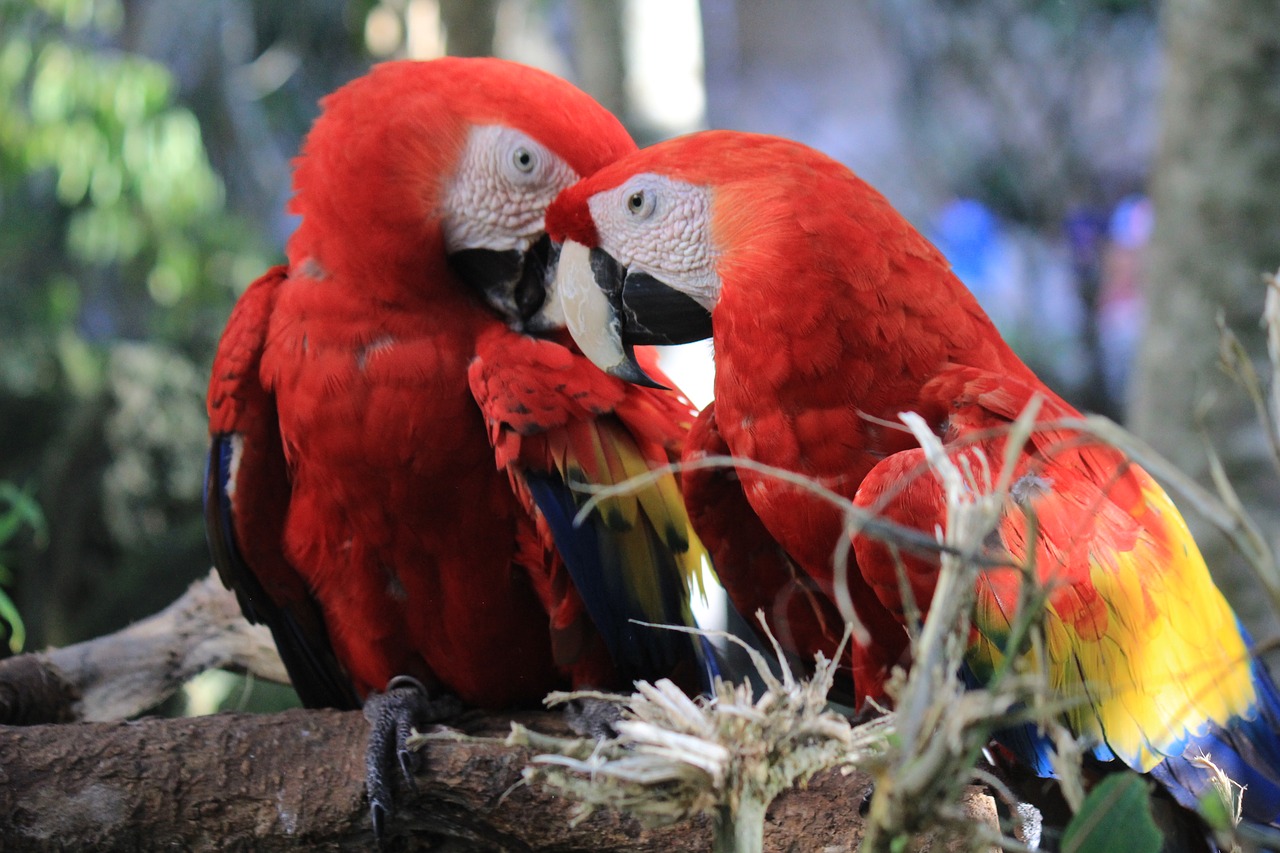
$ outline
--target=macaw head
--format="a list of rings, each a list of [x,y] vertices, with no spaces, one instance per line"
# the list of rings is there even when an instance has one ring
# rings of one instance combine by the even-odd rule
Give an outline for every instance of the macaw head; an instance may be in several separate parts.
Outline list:
[[[585,93],[558,77],[520,64],[489,58],[445,58],[423,62],[387,62],[328,96],[296,162],[294,210],[303,220],[289,246],[290,263],[321,272],[365,272],[358,279],[387,298],[405,299],[405,282],[424,293],[456,277],[475,289],[513,323],[537,322],[556,258],[544,231],[544,210],[562,189],[636,148],[619,121]]]
[[[555,288],[565,323],[584,354],[609,373],[640,384],[651,384],[633,357],[634,346],[686,343],[715,336],[720,350],[720,329],[731,319],[740,327],[761,324],[766,310],[772,323],[802,345],[806,330],[826,321],[820,288],[887,289],[891,255],[945,270],[945,260],[878,193],[841,164],[801,143],[770,136],[729,131],[706,131],[662,142],[614,162],[562,193],[547,211],[547,233],[562,246]]]

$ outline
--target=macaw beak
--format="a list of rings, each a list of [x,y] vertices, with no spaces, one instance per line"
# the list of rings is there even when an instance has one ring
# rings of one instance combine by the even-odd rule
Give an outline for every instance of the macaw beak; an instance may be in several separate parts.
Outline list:
[[[636,384],[664,388],[642,370],[633,354],[636,345],[671,345],[701,340],[711,336],[711,315],[705,308],[690,297],[644,272],[630,272],[602,249],[588,247],[570,240],[562,246],[553,290],[560,303],[565,325],[586,356],[605,372]]]
[[[448,262],[454,273],[465,283],[483,295],[487,302],[509,321],[523,329],[538,331],[549,327],[539,321],[556,265],[559,248],[545,233],[524,252],[517,250],[463,249],[448,255]]]

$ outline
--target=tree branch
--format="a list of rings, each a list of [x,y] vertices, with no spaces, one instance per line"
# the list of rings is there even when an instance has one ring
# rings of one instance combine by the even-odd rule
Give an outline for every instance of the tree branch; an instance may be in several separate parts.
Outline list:
[[[0,741],[0,823],[0,850],[217,850],[368,849],[374,845],[364,792],[364,749],[368,729],[362,713],[298,710],[272,715],[221,714],[193,719],[145,719],[134,722],[70,722],[121,719],[153,707],[204,668],[228,667],[277,681],[286,677],[267,630],[245,623],[235,600],[211,572],[165,610],[116,633],[67,647],[0,661],[0,724]],[[711,845],[711,822],[700,818],[661,829],[645,829],[634,819],[603,809],[573,825],[579,804],[522,778],[533,751],[504,744],[513,715],[470,715],[457,723],[489,740],[433,741],[426,749],[426,768],[412,792],[402,790],[400,806],[389,826],[388,850],[483,851],[701,851]],[[773,801],[765,833],[765,849],[857,849],[863,831],[859,810],[870,788],[867,776],[827,772]],[[560,713],[524,712],[513,717],[533,730],[568,735]],[[992,799],[974,789],[963,805],[975,820],[994,822]]]
[[[373,847],[363,788],[366,723],[358,712],[291,711],[272,715],[222,714],[196,719],[148,719],[131,723],[89,723],[0,729],[0,815],[0,849],[129,851],[159,849],[276,851],[303,847],[320,851]],[[665,829],[645,830],[634,819],[600,811],[573,827],[574,802],[520,782],[531,751],[491,741],[436,742],[428,746],[426,772],[417,780],[417,792],[401,792],[401,806],[390,824],[389,850],[560,851],[691,851],[709,849],[711,829],[707,820],[687,821]],[[864,775],[820,774],[806,788],[783,793],[771,807],[764,843],[768,850],[856,850],[863,830],[859,810],[870,784]],[[564,732],[560,714],[532,711],[517,718],[531,728]],[[993,821],[991,798],[974,789],[964,804],[975,820]],[[485,716],[467,725],[473,732],[504,736],[509,717]]]
[[[163,611],[117,632],[63,648],[23,655],[0,661],[0,724],[29,725],[80,720],[99,721],[125,719],[157,706],[192,677],[208,669],[224,668],[287,684],[288,678],[267,628],[246,623],[234,595],[223,587],[213,570]]]

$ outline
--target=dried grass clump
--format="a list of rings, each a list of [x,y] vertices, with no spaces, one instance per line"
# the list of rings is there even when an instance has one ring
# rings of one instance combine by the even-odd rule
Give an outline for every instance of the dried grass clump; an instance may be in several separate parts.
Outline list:
[[[969,639],[971,613],[978,574],[986,568],[985,542],[1007,508],[1016,457],[1034,427],[1041,400],[1033,400],[1010,428],[1006,456],[997,467],[977,448],[950,455],[926,423],[912,412],[901,416],[925,452],[930,474],[941,481],[947,498],[946,528],[938,530],[941,566],[932,601],[920,631],[912,637],[912,669],[889,686],[895,700],[895,748],[865,767],[877,781],[869,815],[864,850],[898,850],[905,841],[925,830],[937,830],[974,848],[1023,849],[1021,843],[972,821],[959,806],[966,786],[981,782],[995,788],[1015,812],[1016,802],[997,779],[976,767],[983,750],[997,728],[1032,721],[1042,725],[1060,746],[1061,774],[1073,790],[1081,789],[1078,766],[1079,746],[1055,720],[1063,707],[1049,698],[1045,673],[1034,667],[999,672],[986,689],[969,689],[960,675]],[[1044,661],[1038,619],[1045,599],[1032,567],[1019,567],[1025,577],[1010,646],[1029,645],[1033,652],[1023,662]]]
[[[748,648],[765,690],[757,697],[749,685],[717,681],[714,696],[691,699],[669,681],[637,682],[637,692],[628,697],[606,694],[552,694],[549,704],[579,698],[620,703],[625,717],[616,724],[617,738],[596,742],[546,737],[515,725],[508,742],[544,750],[525,771],[526,780],[549,785],[582,802],[581,819],[599,807],[621,808],[649,825],[664,825],[697,814],[711,814],[716,828],[716,850],[761,851],[765,811],[776,795],[826,769],[869,760],[887,750],[893,722],[887,717],[855,727],[847,718],[828,709],[827,699],[836,671],[835,661],[819,656],[813,678],[797,680],[776,643],[777,676],[761,654]]]
[[[980,453],[967,454],[960,470],[918,416],[902,416],[926,449],[932,471],[945,484],[949,499],[947,530],[937,532],[943,564],[934,603],[919,635],[913,638],[913,668],[893,684],[898,712],[858,725],[829,709],[827,699],[837,667],[820,655],[812,678],[796,679],[775,641],[778,677],[760,654],[748,648],[765,689],[758,697],[747,684],[717,683],[714,697],[690,699],[670,682],[640,683],[631,698],[602,694],[557,694],[550,701],[582,698],[619,703],[624,711],[617,738],[596,743],[542,736],[517,726],[508,742],[544,750],[526,771],[526,780],[550,785],[582,803],[581,817],[600,807],[621,808],[650,825],[663,825],[701,812],[714,816],[717,851],[761,851],[765,811],[777,794],[823,770],[850,765],[871,773],[877,786],[868,818],[866,849],[893,849],[922,831],[940,828],[978,845],[1018,844],[973,821],[960,806],[967,785],[991,779],[973,769],[993,729],[1041,708],[1046,719],[1059,711],[1041,702],[1043,679],[1013,674],[993,690],[967,690],[958,675],[965,651],[975,576],[983,567],[983,544],[1005,505],[1013,462],[1005,459],[997,476]],[[1015,425],[1009,447],[1019,448],[1031,430],[1038,405],[1033,405]],[[851,527],[867,520],[851,511]]]

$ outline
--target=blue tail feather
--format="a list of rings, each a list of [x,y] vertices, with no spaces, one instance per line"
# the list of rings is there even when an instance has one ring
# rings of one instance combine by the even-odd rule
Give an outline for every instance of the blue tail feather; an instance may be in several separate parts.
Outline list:
[[[1237,784],[1244,786],[1242,812],[1246,820],[1280,827],[1280,692],[1264,664],[1255,658],[1251,665],[1257,703],[1247,718],[1234,718],[1225,726],[1210,723],[1204,732],[1190,737],[1180,755],[1168,758],[1150,774],[1163,784],[1183,806],[1194,808],[1198,800],[1213,788],[1212,771],[1195,760],[1203,755]]]
[[[614,660],[627,678],[654,678],[668,673],[679,661],[692,657],[703,658],[701,646],[693,642],[688,634],[637,624],[642,621],[685,626],[689,621],[686,589],[671,555],[665,558],[656,547],[653,571],[658,574],[661,592],[661,614],[646,613],[628,590],[617,543],[610,540],[608,525],[597,511],[580,525],[573,524],[581,500],[559,475],[525,473],[525,482],[550,528],[558,550],[595,625],[605,641]]]

